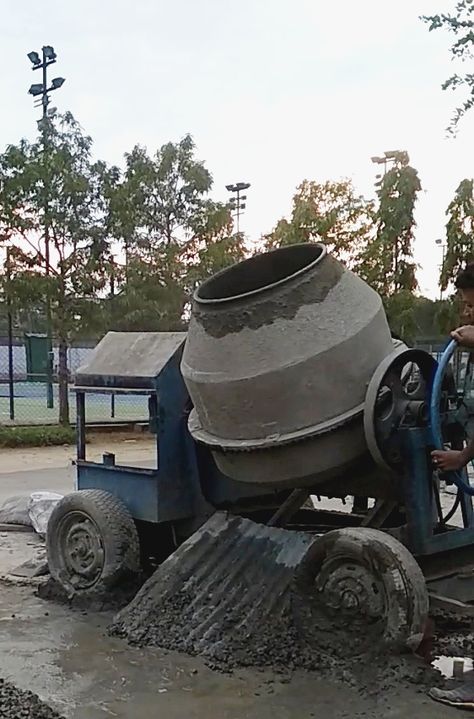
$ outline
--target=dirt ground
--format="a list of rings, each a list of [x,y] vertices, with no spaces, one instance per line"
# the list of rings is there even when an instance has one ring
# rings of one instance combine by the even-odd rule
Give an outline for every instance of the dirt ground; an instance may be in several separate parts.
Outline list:
[[[315,674],[295,673],[290,681],[284,680],[270,672],[240,671],[230,675],[219,674],[205,667],[199,659],[151,648],[137,649],[106,635],[105,629],[112,615],[80,612],[42,600],[34,595],[34,580],[11,579],[11,570],[27,558],[42,553],[42,543],[31,533],[1,533],[0,538],[0,620],[2,631],[0,646],[0,676],[34,692],[69,719],[101,719],[107,717],[143,719],[160,716],[172,719],[303,719],[311,717],[346,719],[358,717],[405,719],[410,714],[418,719],[445,719],[458,713],[431,702],[418,687],[394,688],[389,695],[381,695],[375,686],[372,696],[361,696],[356,688],[318,678]],[[65,493],[73,488],[73,473],[69,465],[75,449],[62,447],[43,450],[3,450],[0,471],[0,498],[41,489],[49,489]],[[153,443],[148,440],[116,441],[101,437],[88,448],[92,456],[100,456],[103,450],[115,451],[122,462],[146,464],[153,459]]]

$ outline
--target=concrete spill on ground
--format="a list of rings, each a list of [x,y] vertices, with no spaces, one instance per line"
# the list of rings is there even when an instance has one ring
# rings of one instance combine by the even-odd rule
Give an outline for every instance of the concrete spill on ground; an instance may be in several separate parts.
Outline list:
[[[333,630],[324,614],[314,609],[308,613],[304,599],[293,589],[294,568],[305,549],[305,536],[283,531],[276,532],[238,517],[220,525],[217,518],[214,526],[209,524],[165,561],[144,585],[130,604],[118,613],[109,631],[137,646],[151,645],[201,656],[210,667],[224,671],[247,666],[269,668],[282,673],[290,673],[297,669],[306,669],[347,683],[368,696],[401,684],[413,683],[432,685],[441,680],[439,673],[411,655],[401,656],[377,650],[379,626],[355,622],[340,624]]]

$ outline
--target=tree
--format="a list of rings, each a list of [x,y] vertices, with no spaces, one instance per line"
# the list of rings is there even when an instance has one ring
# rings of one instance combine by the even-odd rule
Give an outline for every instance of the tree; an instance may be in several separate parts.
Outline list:
[[[376,237],[364,248],[360,256],[359,270],[362,277],[384,297],[388,297],[403,291],[413,291],[417,288],[416,268],[413,258],[413,245],[415,224],[414,213],[417,196],[421,189],[421,184],[416,170],[409,165],[409,158],[406,152],[390,153],[393,166],[383,177],[378,186],[377,192],[379,203],[375,218],[377,225]]]
[[[384,299],[384,304],[390,329],[409,344],[418,338],[432,338],[440,333],[446,336],[456,325],[456,319],[453,320],[453,303],[449,301],[433,301],[425,297],[415,295],[412,291],[402,290],[396,294]]]
[[[123,180],[111,188],[112,225],[115,237],[123,240],[126,248],[144,255],[157,249],[182,242],[205,204],[206,197],[212,186],[212,177],[202,162],[195,159],[194,154],[195,147],[191,136],[187,135],[178,144],[170,143],[164,145],[151,157],[143,147],[135,146],[131,153],[125,154],[126,166]]]
[[[305,180],[301,184],[293,198],[293,205],[290,219],[281,219],[271,233],[264,238],[268,249],[290,244],[319,241],[327,245],[332,254],[352,266],[373,233],[373,204],[356,193],[350,180],[318,182]]]
[[[429,32],[440,29],[445,29],[454,36],[454,40],[450,51],[453,59],[466,60],[472,60],[474,39],[474,3],[470,0],[461,0],[455,4],[453,13],[422,16],[422,20],[429,25]],[[442,85],[443,90],[451,90],[466,89],[466,97],[456,109],[449,128],[451,132],[455,132],[461,119],[474,105],[474,72],[465,72],[461,74],[454,73]]]
[[[403,290],[393,295],[383,298],[384,305],[390,329],[405,341],[410,342],[413,340],[417,333],[418,328],[416,318],[416,308],[417,298],[411,291]]]
[[[450,298],[436,302],[436,306],[435,323],[442,335],[446,336],[462,322],[461,317],[461,308],[458,296],[454,293]]]
[[[450,282],[454,282],[458,273],[468,263],[474,260],[474,180],[465,178],[459,185],[453,199],[447,209],[448,221],[446,227],[446,250],[440,277],[440,286],[444,291]]]
[[[189,295],[200,282],[227,267],[248,257],[252,253],[246,246],[243,233],[233,233],[233,221],[230,207],[216,203],[208,202],[196,219],[193,225],[193,234],[185,247],[184,260],[186,269],[184,277],[187,292]]]
[[[114,301],[120,328],[156,330],[182,329],[184,312],[193,285],[201,278],[242,257],[244,252],[243,236],[232,235],[232,220],[229,207],[212,201],[207,197],[212,185],[212,177],[202,162],[195,159],[195,145],[189,134],[178,143],[166,143],[152,156],[143,148],[137,146],[127,155],[124,175],[117,183],[113,177],[107,193],[110,200],[112,230],[115,237],[123,243],[126,256],[126,270],[119,278],[120,292]]]
[[[106,286],[109,274],[108,210],[103,191],[117,172],[100,162],[93,162],[91,158],[92,141],[82,130],[71,113],[40,121],[40,135],[33,143],[23,140],[16,146],[9,146],[0,157],[0,241],[9,245],[10,279],[8,290],[15,306],[19,308],[50,304],[52,329],[59,342],[59,422],[65,425],[69,420],[67,348],[70,342],[86,326],[90,329],[97,314],[97,299]],[[50,259],[47,263],[45,243],[45,226],[48,231],[50,243]]]

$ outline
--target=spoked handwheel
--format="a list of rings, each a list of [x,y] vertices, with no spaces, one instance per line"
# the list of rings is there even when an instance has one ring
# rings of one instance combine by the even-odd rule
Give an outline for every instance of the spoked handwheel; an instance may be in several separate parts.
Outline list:
[[[426,624],[429,604],[424,577],[414,558],[407,549],[394,538],[378,530],[366,528],[346,528],[329,532],[312,543],[296,572],[293,605],[295,621],[300,633],[308,643],[330,654],[353,656],[389,646],[406,647],[415,650],[421,642]]]
[[[427,353],[421,350],[401,348],[384,359],[373,375],[367,390],[364,411],[364,430],[368,448],[377,465],[390,473],[400,474],[404,468],[399,444],[400,440],[399,429],[402,424],[410,426],[424,424],[428,421],[428,403],[430,389],[437,365],[436,361]]]

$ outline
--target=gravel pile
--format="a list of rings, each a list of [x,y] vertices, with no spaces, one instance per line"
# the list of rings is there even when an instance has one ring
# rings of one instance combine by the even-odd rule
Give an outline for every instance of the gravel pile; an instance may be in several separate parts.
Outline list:
[[[63,719],[65,718],[40,700],[38,696],[30,692],[21,690],[10,683],[0,679],[0,715],[1,719]]]

